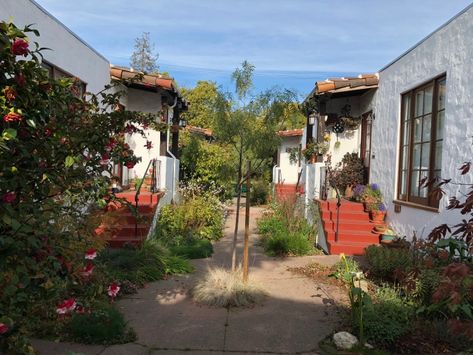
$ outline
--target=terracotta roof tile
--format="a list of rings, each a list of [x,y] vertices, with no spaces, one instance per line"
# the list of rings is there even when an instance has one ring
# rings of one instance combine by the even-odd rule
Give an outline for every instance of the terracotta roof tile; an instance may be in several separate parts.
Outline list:
[[[320,81],[316,83],[315,91],[315,95],[330,92],[347,91],[360,89],[367,88],[373,88],[377,87],[378,83],[378,74],[362,74],[357,77],[338,78],[334,78],[328,79],[324,81]]]
[[[127,69],[119,67],[112,66],[110,69],[110,74],[112,78],[119,80],[130,80],[134,78],[139,74],[141,74],[142,78],[136,82],[136,84],[145,86],[150,87],[160,88],[178,93],[177,88],[172,78],[166,78],[156,75],[145,74]]]
[[[278,131],[278,133],[277,134],[282,137],[289,137],[302,136],[304,131],[304,129],[294,129],[292,130]]]
[[[199,134],[203,135],[207,137],[211,137],[213,136],[213,132],[211,129],[198,127],[196,126],[191,126],[190,125],[186,126],[186,128],[190,133]]]

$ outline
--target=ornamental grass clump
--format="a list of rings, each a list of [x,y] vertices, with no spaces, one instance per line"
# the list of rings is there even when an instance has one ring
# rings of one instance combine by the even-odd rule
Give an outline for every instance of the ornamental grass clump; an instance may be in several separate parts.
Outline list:
[[[217,307],[244,307],[254,304],[261,303],[264,299],[266,294],[258,285],[250,281],[245,284],[241,270],[232,271],[221,268],[215,268],[208,271],[204,279],[199,282],[192,291],[193,297],[196,302],[210,306]]]

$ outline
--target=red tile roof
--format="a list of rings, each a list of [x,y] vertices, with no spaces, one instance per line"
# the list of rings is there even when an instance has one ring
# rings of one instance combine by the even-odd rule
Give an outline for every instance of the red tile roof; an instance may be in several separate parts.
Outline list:
[[[327,93],[333,93],[366,89],[376,88],[378,85],[378,74],[362,74],[357,77],[339,78],[331,78],[324,81],[320,81],[316,82],[315,91],[315,95]]]
[[[282,137],[291,137],[302,136],[304,131],[304,129],[294,129],[292,130],[278,131],[278,133],[277,134]]]
[[[144,86],[144,87],[159,88],[173,92],[179,94],[177,87],[172,78],[167,78],[160,75],[155,75],[145,74],[127,69],[119,67],[111,66],[110,70],[110,74],[113,79],[120,80],[130,80],[135,79],[137,75],[141,75],[140,79],[134,82],[136,84]]]

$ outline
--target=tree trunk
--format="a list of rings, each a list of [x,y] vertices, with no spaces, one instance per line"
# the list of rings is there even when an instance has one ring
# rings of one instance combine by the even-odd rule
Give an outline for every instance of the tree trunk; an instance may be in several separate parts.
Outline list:
[[[237,184],[237,200],[236,215],[234,231],[232,251],[232,270],[235,271],[236,269],[236,256],[237,242],[237,238],[239,222],[239,215],[241,200],[241,190],[242,168],[242,164],[243,152],[240,148],[239,157],[238,177]]]
[[[249,198],[251,186],[250,178],[251,172],[251,163],[248,159],[247,166],[246,183],[247,189],[245,207],[246,207],[245,220],[245,236],[244,240],[243,259],[243,279],[245,283],[248,282],[249,266],[249,234],[250,212],[250,200]]]

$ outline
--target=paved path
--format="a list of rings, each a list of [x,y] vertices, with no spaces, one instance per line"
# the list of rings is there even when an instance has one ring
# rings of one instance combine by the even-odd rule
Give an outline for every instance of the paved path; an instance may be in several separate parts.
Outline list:
[[[41,354],[54,355],[65,355],[71,352],[94,355],[155,354],[292,354],[317,354],[318,342],[331,332],[338,324],[338,315],[333,304],[334,290],[325,285],[318,285],[306,278],[292,274],[287,267],[302,266],[314,261],[331,264],[339,258],[328,256],[318,256],[291,258],[271,258],[264,255],[259,247],[255,246],[258,237],[252,233],[250,241],[250,278],[257,282],[270,294],[263,304],[243,309],[230,309],[212,308],[196,305],[189,296],[189,291],[211,266],[221,266],[228,267],[231,263],[231,250],[235,211],[227,218],[224,238],[214,246],[215,252],[212,258],[192,261],[197,271],[189,275],[174,277],[167,280],[152,283],[131,297],[119,301],[118,305],[138,335],[137,341],[132,344],[118,345],[108,347],[35,341],[35,345]],[[242,255],[242,244],[244,229],[244,208],[241,212],[238,256]],[[251,230],[255,232],[255,219],[263,212],[261,208],[251,207]]]

